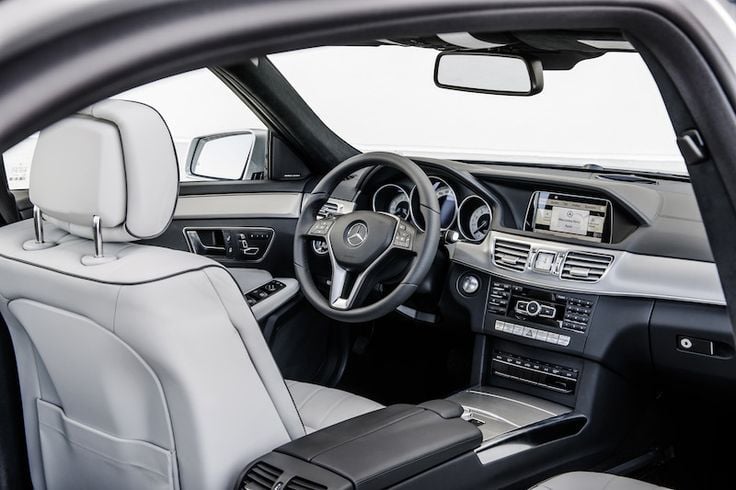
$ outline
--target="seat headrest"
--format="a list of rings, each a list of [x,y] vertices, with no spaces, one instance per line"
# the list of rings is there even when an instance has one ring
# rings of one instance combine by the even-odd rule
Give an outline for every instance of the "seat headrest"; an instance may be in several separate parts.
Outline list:
[[[158,112],[150,106],[132,101],[110,99],[98,103],[41,131],[35,151],[30,174],[29,196],[32,203],[42,211],[45,219],[73,234],[87,238],[93,238],[93,216],[100,216],[103,241],[116,242],[152,238],[162,233],[169,225],[177,202],[179,183],[178,163],[171,135],[165,122]]]

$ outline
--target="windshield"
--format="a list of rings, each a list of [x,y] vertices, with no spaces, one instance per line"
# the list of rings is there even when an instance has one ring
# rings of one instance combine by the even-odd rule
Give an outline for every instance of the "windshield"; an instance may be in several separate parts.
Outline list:
[[[607,53],[597,58],[582,61],[569,71],[544,71],[544,88],[541,93],[527,97],[481,94],[437,88],[432,77],[437,50],[400,46],[351,46],[347,47],[323,47],[272,55],[270,59],[317,114],[336,134],[361,151],[386,150],[408,155],[483,162],[533,163],[553,165],[576,165],[597,164],[607,168],[679,174],[688,174],[676,145],[675,136],[659,92],[647,67],[637,53]]]

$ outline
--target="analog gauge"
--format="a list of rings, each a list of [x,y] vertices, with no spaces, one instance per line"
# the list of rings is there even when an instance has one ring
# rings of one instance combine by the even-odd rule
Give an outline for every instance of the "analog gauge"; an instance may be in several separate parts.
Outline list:
[[[474,240],[482,240],[487,234],[490,227],[490,210],[488,206],[484,204],[474,210],[469,219],[469,230],[470,234]]]
[[[484,200],[477,196],[473,195],[466,198],[462,203],[459,210],[459,228],[461,233],[467,240],[474,241],[482,241],[487,235],[490,230],[492,215],[490,206]]]
[[[399,186],[394,184],[386,184],[378,189],[374,192],[372,205],[375,212],[385,212],[396,216],[406,221],[410,215],[410,199],[405,190]]]
[[[394,197],[389,204],[388,211],[389,213],[398,217],[403,220],[407,220],[410,215],[410,204],[409,199],[405,192],[401,191],[403,192]]]
[[[457,216],[458,206],[455,191],[441,178],[430,176],[429,179],[435,191],[435,194],[438,200],[440,209],[440,224],[442,230],[446,230],[452,226]],[[424,217],[421,212],[418,193],[415,186],[412,190],[410,198],[411,206],[411,216],[414,223],[419,229],[423,231],[425,227]]]

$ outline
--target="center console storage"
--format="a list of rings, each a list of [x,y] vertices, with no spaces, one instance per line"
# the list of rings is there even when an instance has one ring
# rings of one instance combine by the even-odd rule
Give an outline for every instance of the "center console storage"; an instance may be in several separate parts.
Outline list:
[[[510,390],[488,386],[481,386],[460,392],[448,398],[464,407],[463,418],[477,426],[482,431],[484,443],[497,437],[515,430],[533,425],[549,419],[570,413],[570,408],[547,400]]]
[[[456,403],[445,400],[436,400],[417,405],[395,405],[357,417],[313,433],[282,446],[254,461],[243,472],[236,485],[237,490],[257,490],[275,488],[280,481],[283,490],[323,490],[344,489],[367,490],[391,487],[440,465],[451,468],[456,460],[460,465],[465,457],[475,458],[474,450],[480,446],[483,438],[477,426],[462,419],[463,408]]]

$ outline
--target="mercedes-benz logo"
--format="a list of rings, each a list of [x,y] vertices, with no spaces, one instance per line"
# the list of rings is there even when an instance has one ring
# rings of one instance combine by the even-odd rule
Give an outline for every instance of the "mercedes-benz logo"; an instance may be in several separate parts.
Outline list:
[[[346,233],[346,241],[349,246],[354,247],[358,247],[364,243],[367,237],[368,233],[368,229],[366,224],[362,222],[356,222],[349,227]]]

